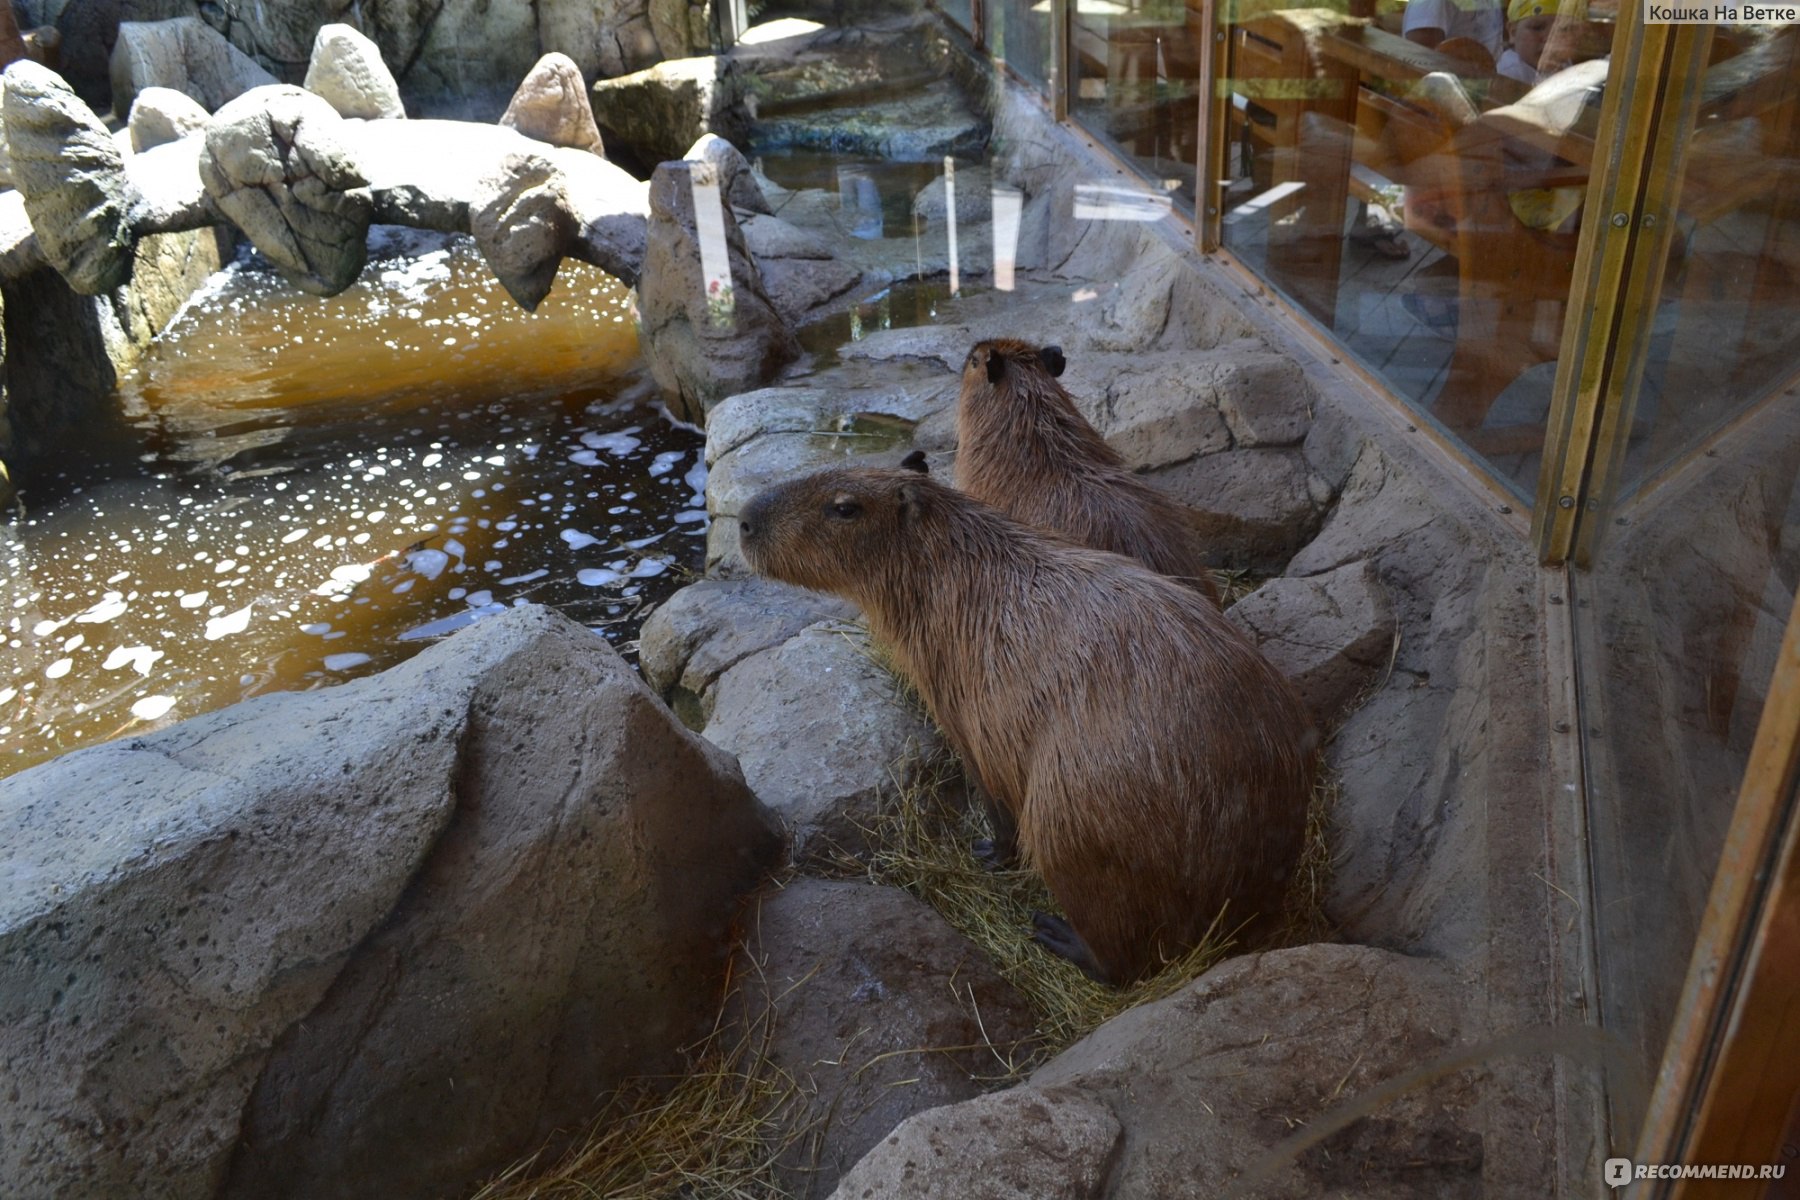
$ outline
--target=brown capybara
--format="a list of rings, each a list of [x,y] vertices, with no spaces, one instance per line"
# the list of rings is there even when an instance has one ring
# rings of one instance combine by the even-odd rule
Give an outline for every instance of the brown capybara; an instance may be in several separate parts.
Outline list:
[[[1205,560],[1205,547],[1182,507],[1137,477],[1082,415],[1058,380],[1066,363],[1059,346],[1036,348],[1014,338],[978,341],[965,362],[957,407],[958,444],[955,474],[959,488],[1027,524],[1058,533],[1073,542],[1133,557],[1157,572],[1183,581],[1217,603],[1218,594]]]
[[[1199,942],[1224,906],[1227,927],[1276,910],[1300,851],[1317,738],[1293,688],[1211,601],[1121,556],[1070,545],[911,469],[832,468],[765,490],[744,507],[738,522],[744,555],[755,570],[776,579],[845,596],[855,603],[1005,819],[995,826],[1004,859],[1010,834],[1068,914],[1068,924],[1039,914],[1036,939],[1108,983],[1131,982]]]

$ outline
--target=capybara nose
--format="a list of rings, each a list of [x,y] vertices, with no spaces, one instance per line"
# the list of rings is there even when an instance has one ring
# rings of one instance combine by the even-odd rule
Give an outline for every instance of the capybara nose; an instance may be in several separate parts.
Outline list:
[[[745,512],[739,516],[739,531],[741,539],[748,539],[754,537],[756,530],[756,526],[749,513]]]

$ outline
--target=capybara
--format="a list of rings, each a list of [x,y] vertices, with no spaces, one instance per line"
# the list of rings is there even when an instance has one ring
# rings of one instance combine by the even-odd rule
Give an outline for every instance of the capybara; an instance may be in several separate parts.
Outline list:
[[[1223,910],[1227,927],[1276,910],[1300,851],[1317,739],[1306,711],[1288,682],[1210,600],[1121,556],[1071,545],[911,469],[831,468],[764,490],[739,515],[740,545],[754,570],[776,579],[845,596],[860,605],[880,641],[1004,817],[995,834],[1004,843],[1011,835],[1068,915],[1068,924],[1039,914],[1036,938],[1102,981],[1128,983],[1196,944]]]
[[[1205,560],[1205,546],[1181,506],[1141,480],[1080,413],[1058,380],[1066,363],[1059,346],[1036,348],[1015,338],[978,341],[965,362],[957,407],[958,443],[955,476],[959,488],[1027,524],[1051,531],[1078,543],[1135,558],[1157,572],[1183,581],[1217,603],[1218,594]]]

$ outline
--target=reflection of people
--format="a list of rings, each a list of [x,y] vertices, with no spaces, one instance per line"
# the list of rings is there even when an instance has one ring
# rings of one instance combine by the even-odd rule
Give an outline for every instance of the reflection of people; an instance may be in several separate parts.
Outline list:
[[[1539,82],[1544,51],[1562,6],[1558,0],[1511,0],[1506,11],[1506,34],[1509,45],[1496,62],[1496,73],[1530,86]],[[1574,10],[1585,6],[1572,4],[1567,6],[1573,19],[1580,16]]]
[[[1505,49],[1506,14],[1499,0],[1409,0],[1404,11],[1402,31],[1407,39],[1434,50],[1447,40],[1465,38],[1477,42],[1487,50],[1492,60],[1498,60]]]

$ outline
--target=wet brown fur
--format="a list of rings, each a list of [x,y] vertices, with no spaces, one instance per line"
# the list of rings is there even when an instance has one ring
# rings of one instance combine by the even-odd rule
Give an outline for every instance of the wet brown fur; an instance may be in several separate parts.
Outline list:
[[[1310,720],[1289,684],[1211,601],[1120,556],[1077,547],[1032,529],[938,481],[904,470],[835,467],[764,491],[743,510],[743,550],[763,575],[852,598],[981,784],[1016,820],[1025,861],[1040,873],[1112,982],[1135,980],[1199,941],[1228,900],[1227,925],[1275,911],[1300,850],[1316,742]]]
[[[1157,572],[1184,581],[1217,603],[1218,594],[1205,561],[1205,547],[1182,508],[1134,474],[1081,414],[1035,347],[1014,338],[977,342],[965,362],[957,409],[958,448],[955,473],[958,487],[1027,524],[1053,531],[1077,543],[1133,557]]]

